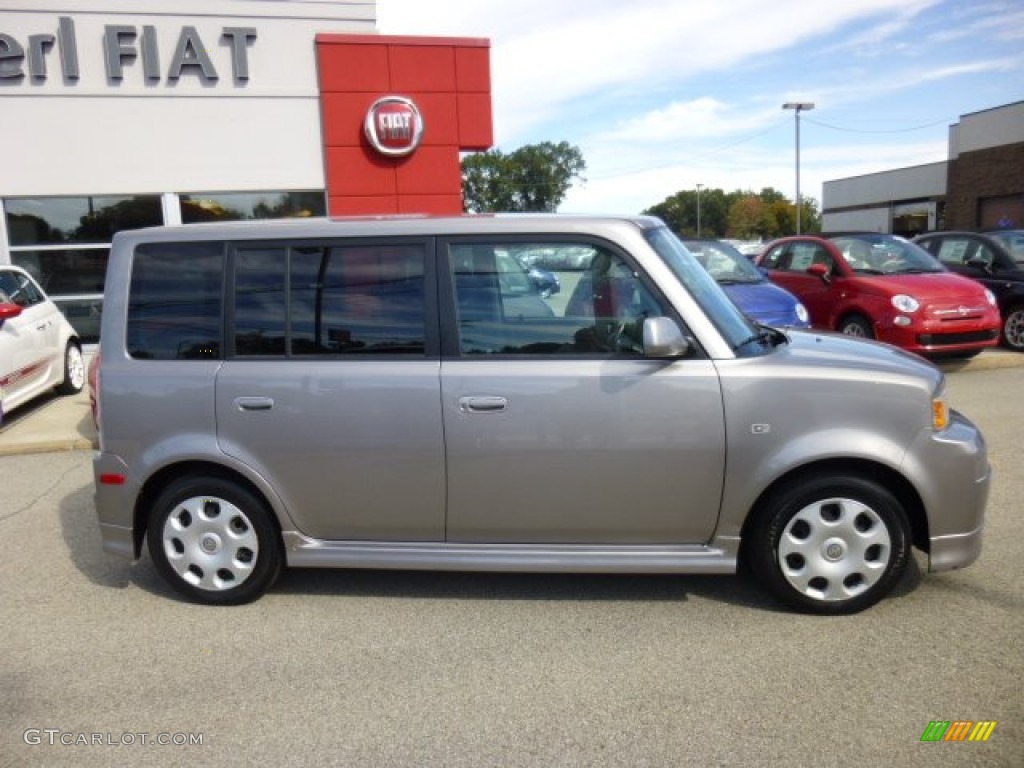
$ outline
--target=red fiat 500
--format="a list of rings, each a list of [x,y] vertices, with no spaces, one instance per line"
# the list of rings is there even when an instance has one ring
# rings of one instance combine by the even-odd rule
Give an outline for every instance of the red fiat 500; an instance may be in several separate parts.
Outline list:
[[[757,261],[773,281],[796,295],[807,308],[813,326],[871,339],[877,339],[928,357],[953,356],[969,357],[998,343],[1001,321],[994,295],[978,283],[950,272],[925,250],[901,237],[886,234],[860,233],[782,238],[769,244]]]

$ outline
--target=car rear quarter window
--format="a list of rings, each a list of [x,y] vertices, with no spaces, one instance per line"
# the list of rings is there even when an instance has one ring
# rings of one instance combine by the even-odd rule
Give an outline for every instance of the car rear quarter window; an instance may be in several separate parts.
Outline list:
[[[169,360],[216,359],[221,355],[222,287],[224,268],[224,244],[220,242],[190,242],[186,243],[144,243],[137,247],[133,259],[126,329],[127,352],[135,359]]]

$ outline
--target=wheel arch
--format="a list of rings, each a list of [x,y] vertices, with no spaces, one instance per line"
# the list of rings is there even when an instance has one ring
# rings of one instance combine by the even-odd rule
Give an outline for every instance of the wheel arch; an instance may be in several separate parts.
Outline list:
[[[133,545],[135,559],[140,557],[153,506],[160,494],[172,483],[184,477],[197,476],[212,477],[237,483],[245,488],[265,504],[272,522],[277,532],[278,540],[283,552],[282,529],[274,506],[260,487],[242,473],[223,465],[208,461],[196,460],[187,460],[164,466],[147,479],[137,495],[133,512]]]
[[[876,328],[876,323],[872,318],[871,314],[857,306],[849,306],[840,311],[836,316],[832,329],[838,331],[846,320],[856,317],[864,321],[871,330],[873,337],[877,339],[878,335]]]
[[[742,566],[746,559],[745,546],[749,540],[748,532],[757,518],[765,513],[767,503],[778,490],[786,485],[831,474],[858,477],[875,482],[893,494],[905,511],[911,530],[911,540],[914,546],[925,552],[929,551],[929,529],[927,516],[922,499],[910,481],[900,473],[885,465],[865,459],[847,458],[835,458],[820,461],[794,468],[779,477],[761,492],[751,507],[741,527],[740,538],[739,561]]]

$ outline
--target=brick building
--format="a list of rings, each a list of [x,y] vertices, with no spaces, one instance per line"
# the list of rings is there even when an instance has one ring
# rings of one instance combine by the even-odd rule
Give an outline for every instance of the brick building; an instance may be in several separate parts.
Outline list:
[[[949,130],[948,157],[946,161],[825,182],[823,189],[823,230],[827,232],[856,229],[911,235],[934,229],[992,229],[1002,227],[1024,228],[1024,101],[964,115]]]

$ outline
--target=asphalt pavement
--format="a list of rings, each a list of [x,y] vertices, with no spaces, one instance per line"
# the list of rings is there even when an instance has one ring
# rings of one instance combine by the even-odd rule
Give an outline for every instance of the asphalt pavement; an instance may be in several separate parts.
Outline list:
[[[895,594],[861,615],[833,618],[796,615],[783,610],[754,585],[733,577],[449,573],[292,569],[256,604],[215,609],[183,602],[160,581],[147,555],[135,564],[102,552],[93,505],[90,451],[71,450],[0,457],[0,617],[0,766],[305,766],[494,768],[740,766],[1019,766],[1024,764],[1024,582],[1021,577],[1024,482],[1019,456],[1024,413],[1015,405],[1024,386],[1024,368],[974,362],[949,376],[949,401],[984,429],[994,472],[981,559],[965,570],[927,575],[919,553]],[[933,721],[994,721],[986,742],[922,742]],[[73,400],[41,405],[5,433],[55,418]],[[65,426],[64,447],[88,436],[87,411],[80,403]]]

